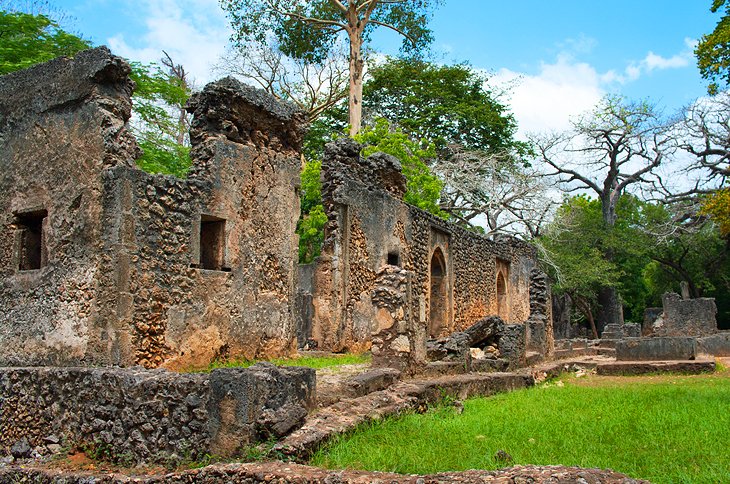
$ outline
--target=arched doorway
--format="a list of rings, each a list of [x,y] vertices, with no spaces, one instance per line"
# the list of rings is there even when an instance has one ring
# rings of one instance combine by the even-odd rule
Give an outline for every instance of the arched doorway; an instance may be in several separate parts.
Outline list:
[[[430,300],[429,323],[429,334],[431,338],[435,338],[439,336],[444,329],[448,327],[448,283],[446,265],[444,254],[440,248],[436,248],[432,256],[430,264]]]
[[[509,317],[509,310],[508,297],[507,284],[504,276],[502,272],[499,272],[497,276],[496,286],[497,292],[497,310],[498,316],[508,323]]]

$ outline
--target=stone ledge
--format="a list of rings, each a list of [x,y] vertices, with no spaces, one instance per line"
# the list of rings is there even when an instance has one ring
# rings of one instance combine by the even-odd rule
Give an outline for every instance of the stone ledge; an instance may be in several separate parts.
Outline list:
[[[247,484],[264,483],[287,484],[309,484],[320,483],[359,484],[373,483],[414,484],[459,483],[465,484],[492,483],[532,483],[547,482],[551,483],[614,484],[643,484],[649,481],[635,479],[610,470],[557,466],[517,466],[492,471],[476,470],[443,473],[424,476],[350,470],[328,470],[282,462],[256,463],[218,465],[177,473],[154,476],[129,476],[118,474],[95,474],[84,472],[65,472],[27,468],[0,468],[0,481],[5,482],[20,482],[36,484],[184,484],[192,483],[209,484],[224,482]]]
[[[597,365],[597,374],[605,376],[630,376],[660,373],[675,373],[692,374],[711,373],[715,371],[715,364],[714,360],[693,360],[689,361],[654,361],[650,362],[638,361],[624,361],[612,363],[601,363]]]

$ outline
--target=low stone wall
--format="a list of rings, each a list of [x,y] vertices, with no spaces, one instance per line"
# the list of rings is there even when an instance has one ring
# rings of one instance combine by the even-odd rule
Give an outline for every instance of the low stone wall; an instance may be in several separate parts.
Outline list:
[[[177,459],[196,459],[205,455],[234,456],[250,445],[273,436],[280,437],[300,426],[315,401],[315,372],[307,368],[280,368],[267,363],[261,363],[247,369],[218,369],[209,374],[181,374],[160,370],[108,368],[0,368],[0,455],[23,447],[43,452],[49,444],[92,448],[103,457],[128,464],[151,463],[168,463]]]
[[[730,356],[730,331],[722,331],[713,335],[702,337],[697,339],[697,349],[698,353],[722,357],[726,357]]]
[[[674,360],[695,360],[697,353],[697,342],[695,338],[687,337],[652,337],[648,338],[627,338],[616,341],[616,357],[617,361],[651,361]]]

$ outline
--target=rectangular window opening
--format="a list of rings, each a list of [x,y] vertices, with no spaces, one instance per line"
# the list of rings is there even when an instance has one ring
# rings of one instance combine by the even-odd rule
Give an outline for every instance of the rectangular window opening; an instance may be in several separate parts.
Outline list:
[[[21,232],[19,251],[19,270],[24,271],[41,269],[46,263],[46,247],[44,233],[43,229],[44,221],[47,216],[47,211],[43,210],[40,211],[18,214],[16,222],[18,227]]]
[[[225,220],[215,217],[207,215],[202,215],[200,225],[200,266],[202,269],[223,271],[231,270],[225,266]]]
[[[388,265],[399,266],[400,266],[400,258],[398,253],[396,252],[390,252],[387,257],[387,261]]]

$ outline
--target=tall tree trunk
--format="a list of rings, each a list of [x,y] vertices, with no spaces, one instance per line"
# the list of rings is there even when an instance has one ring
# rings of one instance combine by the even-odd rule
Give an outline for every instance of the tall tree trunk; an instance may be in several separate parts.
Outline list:
[[[350,35],[350,56],[349,69],[350,73],[349,90],[349,113],[350,137],[359,133],[362,121],[362,107],[363,79],[364,61],[362,57],[362,31],[356,27]]]
[[[598,293],[598,298],[599,310],[596,317],[597,329],[601,334],[606,325],[611,324],[624,324],[623,313],[623,308],[618,290],[615,286],[606,286],[601,288]],[[616,204],[620,196],[610,196],[614,194],[609,191],[606,196],[601,197],[603,219],[606,230],[610,232],[614,228],[617,216],[616,211]],[[614,255],[612,250],[609,249],[605,251],[604,256],[609,262],[613,261]],[[608,181],[605,185],[609,186]]]

